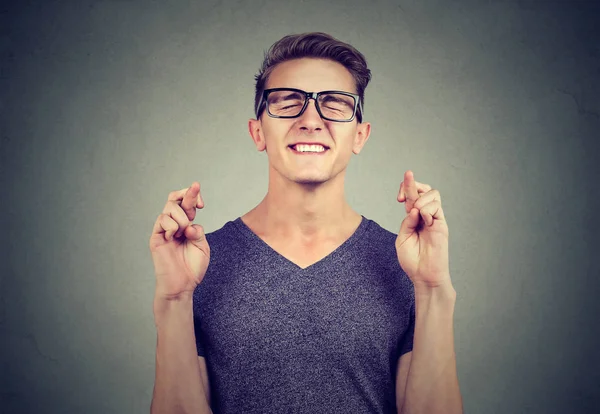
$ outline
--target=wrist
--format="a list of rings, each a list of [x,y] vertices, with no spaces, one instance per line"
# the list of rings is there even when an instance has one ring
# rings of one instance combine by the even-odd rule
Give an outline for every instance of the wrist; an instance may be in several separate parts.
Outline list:
[[[182,311],[187,312],[193,307],[193,292],[186,292],[173,296],[174,295],[168,296],[162,295],[157,292],[154,297],[153,304],[153,309],[155,317],[164,315],[165,313],[169,313],[173,311],[178,312]]]
[[[161,289],[157,286],[155,290],[154,299],[155,302],[175,303],[188,301],[192,299],[194,294],[195,289],[191,290],[184,290],[176,294],[170,293],[166,293]]]
[[[415,296],[420,297],[436,297],[442,299],[448,299],[452,300],[456,299],[457,294],[449,278],[444,282],[433,286],[427,284],[418,282],[414,283]]]

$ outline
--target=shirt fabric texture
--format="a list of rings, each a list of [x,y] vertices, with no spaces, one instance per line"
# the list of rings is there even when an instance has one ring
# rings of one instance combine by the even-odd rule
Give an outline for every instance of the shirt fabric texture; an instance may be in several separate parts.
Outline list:
[[[303,269],[277,252],[255,234],[239,217],[206,236],[211,249],[210,263],[205,277],[195,290],[193,299],[194,325],[198,355],[205,357],[211,390],[211,405],[214,413],[396,413],[395,391],[396,369],[399,356],[412,350],[415,318],[414,286],[398,262],[395,245],[397,235],[383,228],[374,221],[363,217],[359,227],[344,243],[323,259]]]

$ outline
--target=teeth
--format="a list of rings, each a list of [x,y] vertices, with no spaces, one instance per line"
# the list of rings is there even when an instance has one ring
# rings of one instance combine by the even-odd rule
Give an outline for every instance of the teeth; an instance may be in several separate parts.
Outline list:
[[[298,152],[322,152],[326,149],[323,146],[319,145],[309,145],[299,144],[294,147]]]

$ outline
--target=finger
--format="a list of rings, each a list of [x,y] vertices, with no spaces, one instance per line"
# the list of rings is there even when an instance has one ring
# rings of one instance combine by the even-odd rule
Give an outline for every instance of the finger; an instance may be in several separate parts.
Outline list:
[[[413,171],[409,170],[404,174],[405,182],[405,197],[414,203],[419,197],[418,191],[414,177]]]
[[[441,204],[441,196],[438,190],[437,189],[433,189],[423,194],[422,194],[418,200],[414,203],[413,207],[419,209],[431,202],[435,201],[439,201]]]
[[[168,201],[175,201],[179,203],[180,205],[183,200],[185,195],[190,188],[194,186],[197,182],[194,182],[191,187],[187,187],[183,189],[169,193],[168,197]],[[203,208],[204,204],[200,194],[200,184],[198,183],[198,193],[197,208]]]
[[[168,201],[163,211],[163,213],[168,215],[173,218],[178,225],[179,228],[175,234],[175,237],[180,237],[191,222],[186,214],[183,210],[181,206],[175,201]]]
[[[168,201],[176,201],[178,202],[182,200],[186,192],[189,188],[187,186],[186,188],[176,191],[169,193],[168,197]]]
[[[441,201],[435,200],[425,205],[419,210],[421,216],[427,225],[430,226],[434,224],[434,220],[445,220],[445,218],[441,204]]]
[[[198,205],[199,198],[199,194],[200,188],[195,181],[188,189],[185,193],[182,200],[181,207],[186,214],[189,220],[194,220],[196,213],[196,209]]]
[[[172,237],[179,227],[175,220],[167,214],[163,213],[160,214],[155,222],[153,229],[153,234],[163,234],[166,241],[172,240]]]
[[[430,185],[422,183],[415,181],[415,182],[417,186],[418,193],[421,194],[425,193],[431,190],[432,188]],[[398,199],[399,202],[403,202],[406,201],[405,196],[404,185],[404,181],[402,181],[401,184]]]

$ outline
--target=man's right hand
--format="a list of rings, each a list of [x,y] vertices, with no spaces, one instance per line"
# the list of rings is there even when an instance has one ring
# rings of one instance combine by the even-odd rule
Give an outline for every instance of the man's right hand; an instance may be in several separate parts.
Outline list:
[[[177,191],[171,192],[162,213],[157,218],[149,241],[149,245],[153,260],[156,277],[156,299],[177,299],[184,295],[192,295],[196,287],[205,276],[210,261],[210,250],[202,225],[191,224],[195,217],[197,208],[203,208],[204,204],[200,194],[200,183],[194,182],[190,187]]]

